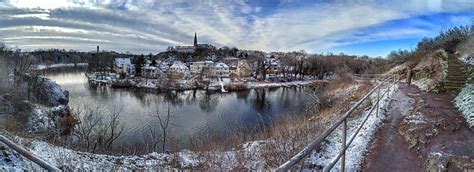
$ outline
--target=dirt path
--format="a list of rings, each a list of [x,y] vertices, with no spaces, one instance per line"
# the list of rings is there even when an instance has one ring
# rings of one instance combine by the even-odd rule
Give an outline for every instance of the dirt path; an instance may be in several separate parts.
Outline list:
[[[394,97],[387,110],[389,112],[386,119],[375,135],[375,137],[363,162],[362,171],[434,171],[443,170],[453,171],[474,170],[474,133],[473,129],[469,129],[466,123],[452,103],[453,98],[450,94],[427,93],[421,91],[415,86],[400,84],[400,89]]]
[[[370,153],[365,157],[364,164],[362,167],[362,171],[422,171],[421,161],[417,157],[416,153],[408,150],[408,145],[402,137],[398,133],[398,127],[404,118],[412,113],[413,111],[414,104],[417,104],[416,99],[410,97],[403,91],[397,91],[387,109],[390,113],[382,125],[376,133],[374,141],[369,149]]]

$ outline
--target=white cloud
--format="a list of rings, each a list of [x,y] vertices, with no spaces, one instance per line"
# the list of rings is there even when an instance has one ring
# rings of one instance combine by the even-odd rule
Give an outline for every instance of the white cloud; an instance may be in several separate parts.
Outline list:
[[[310,52],[324,50],[338,45],[390,39],[422,34],[426,34],[423,29],[409,28],[377,31],[372,33],[366,33],[362,36],[356,36],[366,28],[374,27],[389,21],[409,18],[414,16],[436,12],[457,12],[473,9],[474,3],[463,0],[454,0],[449,2],[444,0],[430,1],[407,0],[392,0],[381,2],[377,0],[337,0],[326,3],[309,4],[295,8],[286,8],[282,6],[304,2],[297,0],[282,0],[277,8],[268,10],[269,7],[250,4],[244,0],[226,0],[222,1],[214,0],[193,1],[181,0],[172,1],[162,0],[97,0],[93,1],[85,0],[72,0],[68,1],[48,0],[39,2],[31,0],[8,0],[0,5],[0,39],[12,46],[51,48],[60,48],[64,46],[85,51],[99,43],[103,46],[117,51],[156,52],[162,50],[171,45],[191,44],[194,32],[198,32],[199,41],[210,43],[220,46],[234,46],[247,49],[259,49],[269,51],[287,51],[305,49]],[[42,47],[40,41],[47,42]],[[47,47],[52,45],[60,47]],[[44,40],[49,37],[54,39]],[[263,16],[262,11],[267,12]],[[44,9],[33,9],[37,7]]]

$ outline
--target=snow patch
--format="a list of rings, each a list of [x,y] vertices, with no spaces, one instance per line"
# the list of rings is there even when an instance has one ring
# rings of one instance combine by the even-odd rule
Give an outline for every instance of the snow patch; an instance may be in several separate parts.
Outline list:
[[[418,124],[423,124],[427,123],[426,118],[425,120],[423,116],[420,112],[416,112],[416,113],[405,118],[405,121],[406,119],[407,123]]]
[[[474,65],[474,56],[469,54],[464,54],[460,57],[460,61],[461,60],[465,63],[470,65]]]
[[[461,91],[458,96],[454,99],[454,103],[455,105],[461,112],[466,119],[470,127],[474,127],[474,84],[467,84]]]
[[[42,70],[56,68],[66,67],[83,66],[88,66],[88,63],[76,63],[76,65],[73,63],[61,63],[59,64],[55,64],[47,65],[43,64],[37,65],[37,70]]]
[[[253,141],[243,144],[242,147],[231,151],[218,151],[204,152],[200,153],[187,150],[171,154],[154,152],[145,155],[133,156],[117,156],[98,154],[76,151],[66,148],[52,145],[43,141],[26,139],[27,138],[15,137],[15,141],[30,151],[31,153],[40,157],[47,162],[65,171],[122,171],[143,170],[147,171],[162,170],[194,169],[202,166],[209,167],[210,171],[223,170],[227,171],[236,168],[239,164],[248,169],[259,170],[263,170],[263,163],[261,162],[260,151],[261,145],[267,143],[264,141]],[[38,170],[39,168],[20,156],[14,160],[14,164],[2,164],[0,161],[0,170],[5,169],[10,169],[23,171],[24,169],[31,171]],[[244,162],[238,160],[243,157]],[[251,159],[250,162],[245,160]]]
[[[426,91],[430,91],[434,89],[435,89],[436,85],[435,81],[433,79],[424,78],[417,80],[416,80],[411,83],[415,85],[421,90]]]
[[[380,108],[378,117],[375,114],[375,110],[368,118],[366,122],[352,143],[349,147],[346,153],[346,171],[359,171],[361,162],[363,158],[363,156],[366,152],[369,145],[368,144],[371,140],[377,128],[381,125],[382,121],[386,116],[386,112],[385,110],[390,102],[390,99],[398,89],[397,85],[393,86],[389,92],[382,97],[380,101]],[[342,131],[338,130],[334,134],[328,135],[327,142],[323,144],[320,152],[313,151],[313,152],[307,162],[314,165],[319,166],[324,166],[330,163],[339,153],[341,149],[342,141]],[[347,141],[349,141],[350,137],[354,134],[357,129],[359,125],[364,119],[370,110],[370,108],[368,108],[359,116],[349,120],[348,123]],[[333,168],[332,171],[340,171],[340,166],[338,161]],[[375,105],[376,99],[377,93],[371,95],[372,104]]]

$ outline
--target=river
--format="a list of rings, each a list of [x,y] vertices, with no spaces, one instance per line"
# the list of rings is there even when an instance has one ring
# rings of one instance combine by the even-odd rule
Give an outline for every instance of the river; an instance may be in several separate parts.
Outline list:
[[[113,89],[109,87],[97,87],[89,84],[82,68],[55,71],[48,71],[45,75],[69,91],[70,95],[70,106],[74,109],[79,109],[84,106],[104,108],[109,111],[120,111],[120,120],[126,130],[116,143],[122,145],[135,145],[148,139],[150,128],[157,130],[161,129],[157,118],[153,115],[158,110],[162,116],[166,115],[168,106],[171,112],[170,125],[168,131],[170,136],[179,142],[179,148],[189,148],[189,138],[205,138],[211,136],[226,136],[240,134],[247,134],[254,131],[260,131],[272,123],[290,117],[303,114],[312,101],[306,93],[308,87],[290,88],[269,88],[253,89],[246,91],[222,93],[199,90],[194,91],[166,92],[161,93],[122,89]]]

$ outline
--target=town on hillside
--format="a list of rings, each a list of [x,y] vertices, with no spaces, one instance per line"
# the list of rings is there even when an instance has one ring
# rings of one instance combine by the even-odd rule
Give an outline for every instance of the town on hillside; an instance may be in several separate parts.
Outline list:
[[[164,54],[168,54],[163,58],[158,58],[151,55],[147,56],[119,56],[111,58],[107,58],[107,63],[102,58],[101,60],[99,46],[97,47],[96,57],[89,62],[89,70],[86,74],[91,83],[98,84],[109,84],[115,88],[140,88],[164,90],[185,90],[194,89],[217,90],[224,92],[231,90],[243,90],[258,87],[285,87],[305,85],[313,83],[317,79],[313,76],[305,76],[297,66],[281,64],[278,53],[267,53],[256,51],[244,51],[233,48],[229,50],[231,52],[224,56],[216,54],[216,51],[225,51],[226,47],[218,49],[214,46],[210,44],[198,44],[197,34],[195,32],[194,39],[194,44],[191,46],[177,46],[169,47]],[[250,56],[259,58],[248,58]]]

